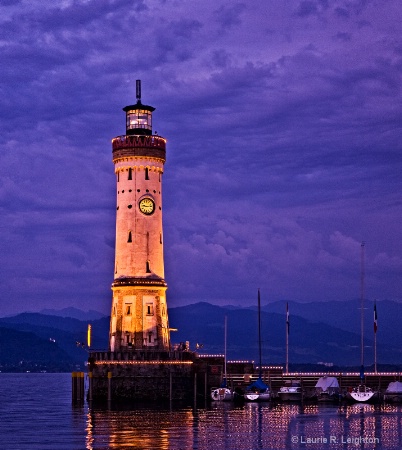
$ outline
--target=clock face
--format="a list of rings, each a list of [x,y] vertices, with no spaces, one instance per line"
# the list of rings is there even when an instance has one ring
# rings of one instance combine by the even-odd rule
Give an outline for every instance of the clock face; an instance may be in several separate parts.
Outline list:
[[[153,213],[155,209],[155,204],[153,200],[149,198],[143,198],[139,203],[139,207],[140,211],[144,214],[149,215],[153,214]]]

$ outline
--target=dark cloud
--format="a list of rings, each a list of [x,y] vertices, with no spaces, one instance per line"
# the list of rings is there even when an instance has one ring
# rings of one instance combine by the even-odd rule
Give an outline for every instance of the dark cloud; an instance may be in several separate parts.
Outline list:
[[[334,10],[337,16],[341,17],[342,18],[349,18],[350,14],[349,12],[346,8],[340,7],[336,7]]]
[[[229,29],[233,27],[241,25],[241,20],[240,15],[247,9],[247,5],[243,3],[236,3],[229,6],[227,4],[220,7],[215,11],[216,18],[220,25],[225,29]]]
[[[300,2],[297,12],[298,15],[302,17],[317,14],[318,10],[317,2],[315,1],[303,0],[305,1]]]
[[[352,37],[350,33],[349,33],[340,32],[336,34],[335,38],[344,41],[351,41]]]

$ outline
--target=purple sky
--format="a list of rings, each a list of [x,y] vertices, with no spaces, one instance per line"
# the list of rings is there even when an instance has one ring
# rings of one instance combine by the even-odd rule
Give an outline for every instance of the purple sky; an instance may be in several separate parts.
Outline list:
[[[232,2],[217,0],[2,0],[0,8],[1,94],[0,205],[1,209],[0,314],[72,306],[109,312],[114,259],[115,181],[110,139],[125,132],[124,106],[135,103],[135,79],[142,79],[142,101],[155,107],[153,129],[168,140],[164,182],[165,262],[169,307],[202,301],[220,304],[255,305],[258,286],[264,303],[278,300],[315,301],[356,299],[360,294],[360,242],[366,240],[366,297],[402,301],[402,100],[401,90],[402,48],[401,37],[402,9],[400,0],[342,0],[276,1]]]

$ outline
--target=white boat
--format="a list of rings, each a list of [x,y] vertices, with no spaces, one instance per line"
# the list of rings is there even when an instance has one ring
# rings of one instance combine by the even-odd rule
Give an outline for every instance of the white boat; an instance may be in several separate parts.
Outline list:
[[[364,281],[365,277],[364,266],[364,256],[365,244],[363,241],[361,244],[361,308],[361,355],[360,384],[352,389],[348,394],[348,397],[355,401],[360,402],[367,402],[373,398],[378,392],[375,392],[369,387],[364,384],[364,377],[365,379],[364,370]]]
[[[287,380],[284,386],[281,387],[278,393],[279,399],[283,401],[302,401],[303,397],[303,391],[300,380]]]
[[[271,397],[270,389],[268,385],[266,385],[262,379],[258,377],[258,379],[248,386],[245,391],[244,396],[245,401],[269,401]]]
[[[259,378],[248,386],[246,388],[244,394],[244,399],[247,401],[266,401],[270,400],[271,396],[270,389],[268,385],[266,385],[262,379],[262,364],[261,341],[261,314],[260,295],[260,291],[258,288],[258,325],[259,347]]]
[[[218,388],[212,388],[211,393],[211,397],[213,401],[228,401],[233,400],[233,394],[231,390],[227,388],[227,330],[227,316],[225,316],[224,329],[224,377],[220,387]]]
[[[376,393],[369,387],[364,384],[360,384],[349,392],[350,397],[354,400],[358,402],[367,402],[373,398]]]
[[[384,401],[389,402],[401,402],[402,400],[402,382],[396,381],[392,382],[390,382],[385,392],[384,393]]]
[[[319,378],[315,386],[315,395],[318,401],[334,401],[339,400],[340,389],[338,381],[336,377],[324,376]]]
[[[223,387],[219,387],[221,388],[213,388],[211,391],[211,397],[213,401],[231,401],[233,398],[232,393],[230,389]]]

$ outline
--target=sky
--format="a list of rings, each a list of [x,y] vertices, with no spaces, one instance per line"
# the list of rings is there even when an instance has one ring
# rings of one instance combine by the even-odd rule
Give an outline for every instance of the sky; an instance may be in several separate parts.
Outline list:
[[[113,278],[116,188],[110,139],[125,133],[124,106],[135,103],[135,80],[142,79],[142,103],[154,106],[153,129],[167,139],[167,158],[163,180],[164,244],[168,307],[174,307],[204,301],[219,305],[255,306],[259,287],[263,304],[284,299],[301,302],[352,300],[360,297],[361,244],[364,240],[365,296],[369,299],[402,301],[402,98],[401,87],[402,55],[402,8],[400,0],[256,0],[252,2],[212,0],[2,0],[0,7],[0,212],[0,315],[70,306],[109,313]]]

